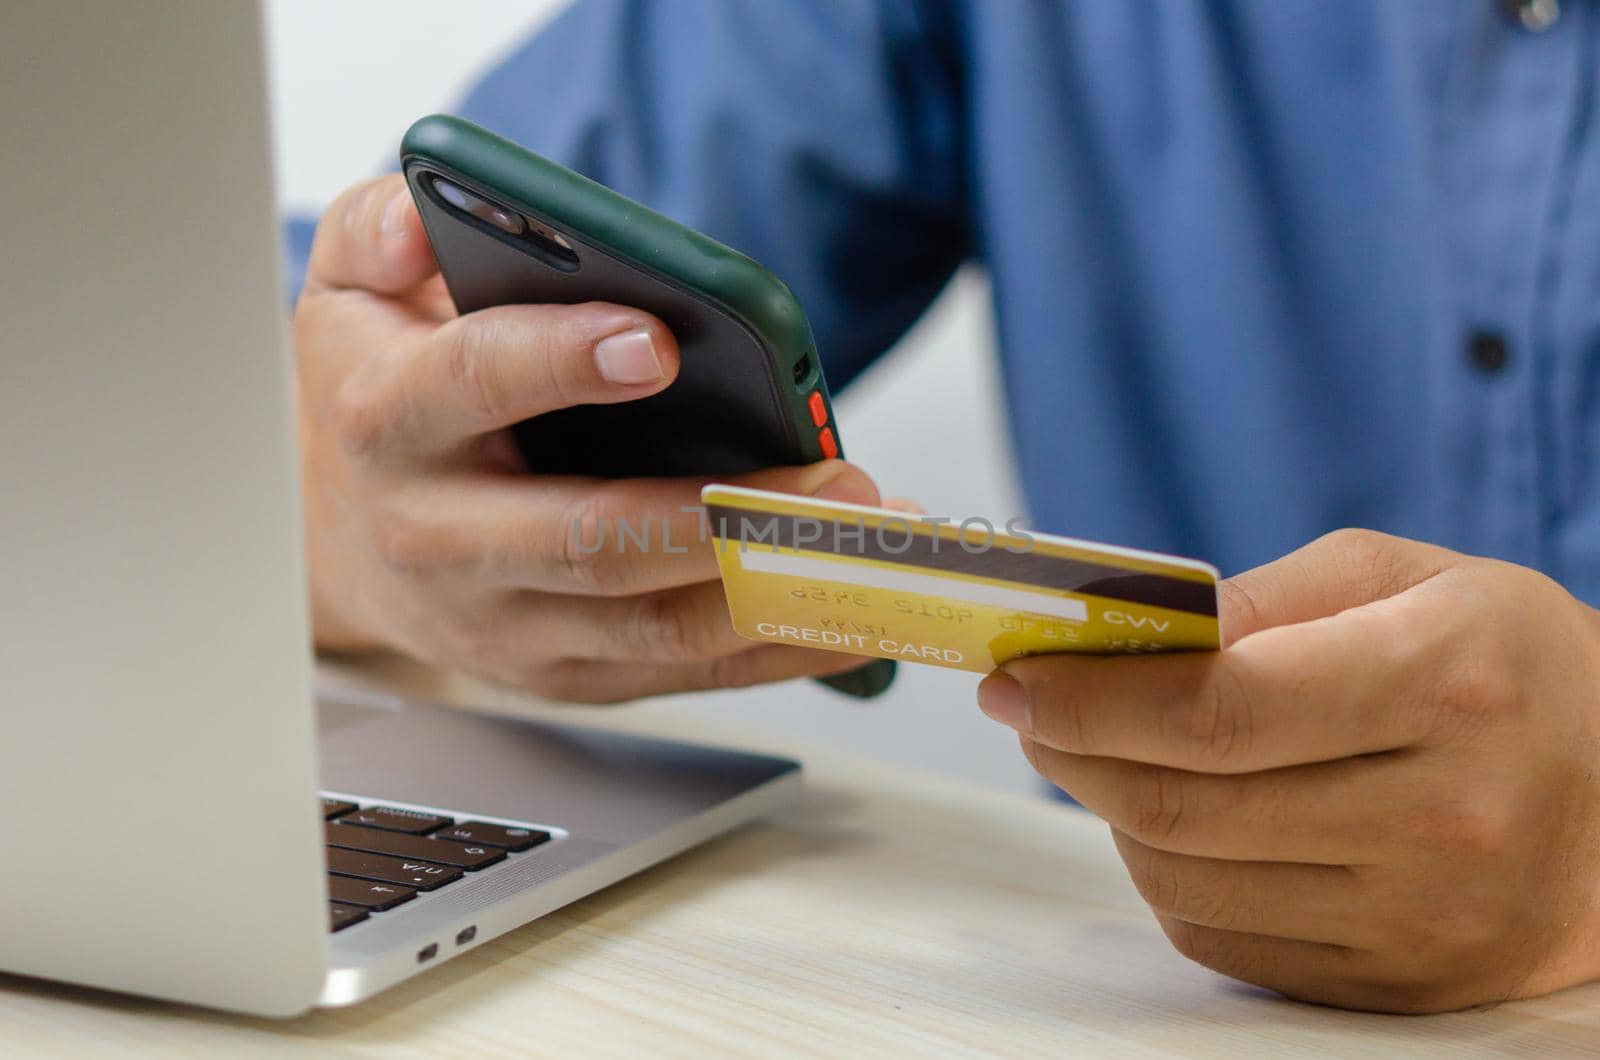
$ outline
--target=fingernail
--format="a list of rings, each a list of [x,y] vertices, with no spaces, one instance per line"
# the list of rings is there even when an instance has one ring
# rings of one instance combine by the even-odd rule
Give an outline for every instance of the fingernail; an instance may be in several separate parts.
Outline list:
[[[652,336],[647,328],[638,328],[608,337],[596,345],[594,353],[596,363],[601,376],[609,382],[624,385],[637,385],[657,382],[665,377],[654,347]]]
[[[1025,733],[1032,731],[1028,715],[1029,707],[1026,691],[1019,681],[1004,672],[995,672],[987,676],[979,685],[977,695],[979,707],[988,717],[1019,732]]]
[[[407,234],[406,212],[410,193],[402,189],[394,195],[385,209],[381,222],[381,231],[384,236],[394,238]]]

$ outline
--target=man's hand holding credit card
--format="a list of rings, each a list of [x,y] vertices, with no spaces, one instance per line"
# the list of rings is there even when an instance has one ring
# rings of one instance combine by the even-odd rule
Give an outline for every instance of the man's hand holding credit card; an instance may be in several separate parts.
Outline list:
[[[952,520],[713,483],[701,492],[735,631],[746,638],[986,673],[1015,658],[1052,653],[1128,654],[1219,649],[1216,569],[1204,562],[1027,531],[1012,521],[1000,527],[985,519]]]

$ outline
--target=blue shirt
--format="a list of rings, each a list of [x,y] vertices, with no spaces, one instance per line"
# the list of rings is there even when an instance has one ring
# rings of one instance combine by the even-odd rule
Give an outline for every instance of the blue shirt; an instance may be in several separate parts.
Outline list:
[[[830,379],[841,386],[898,337],[962,261],[979,260],[991,275],[1016,454],[1037,527],[1206,558],[1231,573],[1270,560],[1337,526],[1362,525],[1541,568],[1595,604],[1600,597],[1600,139],[1595,96],[1600,60],[1600,9],[1572,0],[1543,33],[1522,27],[1499,0],[1109,0],[1105,2],[853,0],[583,0],[484,79],[459,110],[467,117],[591,175],[757,258],[792,285],[811,317]]]

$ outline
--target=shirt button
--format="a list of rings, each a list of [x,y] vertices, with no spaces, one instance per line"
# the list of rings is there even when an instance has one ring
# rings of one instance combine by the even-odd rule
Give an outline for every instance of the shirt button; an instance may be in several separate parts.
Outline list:
[[[1504,336],[1498,332],[1488,331],[1474,331],[1469,336],[1467,346],[1468,360],[1485,375],[1496,375],[1504,370],[1509,360],[1509,346]]]
[[[1553,27],[1560,17],[1560,0],[1501,0],[1502,6],[1506,13],[1526,30],[1535,33],[1541,33]]]

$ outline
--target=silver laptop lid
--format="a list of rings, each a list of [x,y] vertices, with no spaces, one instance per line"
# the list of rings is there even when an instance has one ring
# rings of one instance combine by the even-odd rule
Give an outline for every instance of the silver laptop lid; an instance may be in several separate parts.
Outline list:
[[[280,296],[259,13],[251,2],[119,5],[57,0],[0,2],[0,735],[0,806],[6,810],[7,848],[23,859],[0,873],[0,969],[266,1014],[307,1008],[323,983],[326,919],[314,786],[313,727],[284,309]]]

